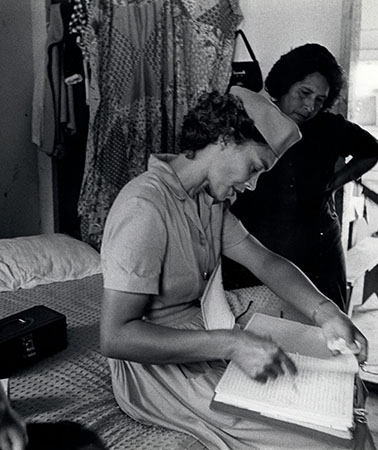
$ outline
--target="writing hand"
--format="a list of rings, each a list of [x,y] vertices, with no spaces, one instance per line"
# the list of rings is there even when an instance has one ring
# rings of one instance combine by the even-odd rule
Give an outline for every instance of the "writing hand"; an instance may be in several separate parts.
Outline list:
[[[285,373],[285,368],[290,374],[294,375],[298,372],[295,364],[289,356],[273,341],[268,337],[263,337],[255,334],[249,331],[240,331],[239,340],[239,344],[233,353],[232,360],[248,375],[258,381],[264,383],[270,378],[274,379]]]

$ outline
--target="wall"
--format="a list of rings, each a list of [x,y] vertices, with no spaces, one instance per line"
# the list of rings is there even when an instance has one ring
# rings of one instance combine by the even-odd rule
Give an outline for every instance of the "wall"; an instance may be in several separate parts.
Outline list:
[[[40,227],[39,210],[39,190],[36,147],[31,143],[31,114],[33,81],[31,27],[30,0],[0,0],[0,148],[0,238],[35,234],[39,232]]]
[[[360,60],[378,60],[378,4],[377,0],[363,0],[362,3],[361,26],[360,58]]]
[[[375,0],[363,0],[362,5],[360,42],[358,60],[356,65],[355,82],[353,94],[353,102],[350,108],[350,118],[364,127],[378,138],[378,2]]]
[[[340,54],[342,8],[343,0],[240,0],[240,4],[244,17],[241,27],[246,34],[256,56],[260,61],[264,77],[278,58],[293,47],[309,42],[315,42],[325,45],[338,58]],[[237,57],[242,60],[245,54],[238,46]]]
[[[351,119],[357,122],[378,139],[378,4],[377,0],[362,0],[361,25],[359,61],[357,65],[355,88],[352,102],[349,111]],[[353,229],[353,238],[356,242],[374,234],[378,234],[378,207],[372,202],[368,200],[365,205],[368,217],[367,222],[360,213],[360,219],[355,221]],[[374,168],[362,177],[363,183],[378,194],[378,163]],[[377,275],[378,267],[371,276]],[[361,200],[360,196],[357,201]]]

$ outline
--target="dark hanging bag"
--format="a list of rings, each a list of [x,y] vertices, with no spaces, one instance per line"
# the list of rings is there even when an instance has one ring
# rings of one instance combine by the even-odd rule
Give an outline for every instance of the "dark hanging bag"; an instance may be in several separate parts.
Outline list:
[[[247,49],[251,59],[250,61],[236,61],[232,62],[232,72],[228,90],[231,86],[235,86],[235,85],[243,87],[255,92],[259,92],[263,87],[263,81],[261,69],[258,61],[243,31],[239,29],[236,31],[235,40],[235,49],[236,47],[236,43],[239,35],[241,36]]]

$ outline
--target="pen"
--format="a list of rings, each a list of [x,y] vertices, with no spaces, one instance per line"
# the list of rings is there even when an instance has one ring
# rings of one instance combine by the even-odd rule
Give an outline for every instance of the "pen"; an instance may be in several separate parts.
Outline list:
[[[292,374],[292,373],[288,371],[285,373],[289,376],[292,387],[296,394],[297,393],[299,392],[296,377],[296,375]]]
[[[297,394],[299,391],[296,378],[297,372],[296,374],[292,373],[286,366],[285,371],[288,376],[289,376],[292,387],[295,393]],[[283,311],[281,311],[281,315],[280,313],[281,318],[283,318]],[[297,352],[296,354],[298,354]]]
[[[353,354],[357,354],[359,353],[361,349],[361,344],[357,341],[353,341],[356,346],[356,350],[352,350],[346,345],[346,341],[342,338],[337,338],[337,339],[327,342],[327,346],[329,350],[334,351],[336,351],[342,354],[348,354],[352,353]]]

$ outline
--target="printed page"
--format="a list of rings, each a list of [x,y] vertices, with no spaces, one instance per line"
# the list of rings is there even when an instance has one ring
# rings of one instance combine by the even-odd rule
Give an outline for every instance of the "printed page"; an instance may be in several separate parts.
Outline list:
[[[356,358],[352,355],[341,355],[337,357],[333,357],[327,348],[319,328],[257,313],[252,318],[247,326],[250,330],[259,334],[267,333],[283,347],[292,350],[289,354],[294,361],[298,369],[298,373],[295,377],[288,374],[280,376],[275,380],[269,380],[264,385],[246,376],[234,363],[230,363],[216,389],[215,400],[261,413],[266,416],[279,418],[286,417],[295,423],[306,422],[339,429],[347,429],[351,427],[353,422],[353,408],[354,376],[358,368]],[[308,356],[312,354],[317,356]]]
[[[350,354],[341,354],[336,357],[334,357],[328,348],[321,328],[298,322],[271,316],[259,313],[255,313],[251,318],[245,328],[259,335],[268,336],[280,345],[286,353],[298,354],[335,362],[345,370],[355,373],[358,371],[358,362],[354,355]]]
[[[269,380],[264,384],[251,379],[240,370],[235,364],[231,363],[217,386],[215,400],[256,411],[271,417],[283,416],[302,421],[336,427],[343,429],[352,426],[354,373],[341,371],[338,364],[327,361],[320,361],[314,358],[295,354],[290,354],[298,369],[298,373],[295,377],[288,374],[279,377],[275,380]]]

